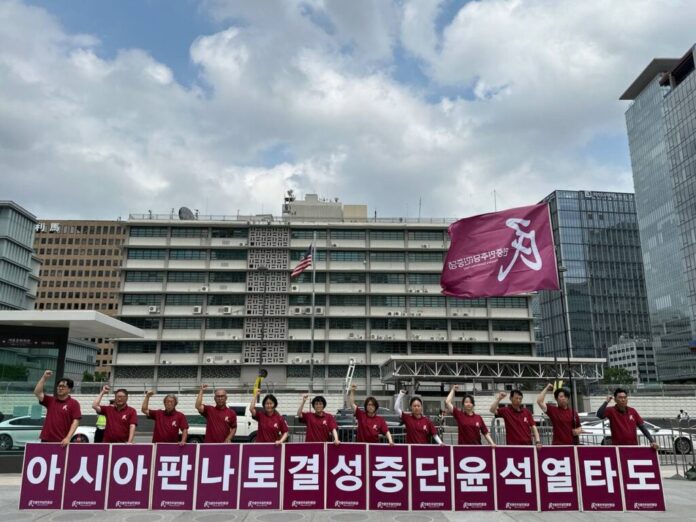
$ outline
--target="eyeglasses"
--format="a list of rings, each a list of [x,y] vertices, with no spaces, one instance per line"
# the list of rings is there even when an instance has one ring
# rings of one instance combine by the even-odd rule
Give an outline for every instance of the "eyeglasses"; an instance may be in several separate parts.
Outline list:
[[[68,388],[68,386],[64,384],[58,384],[57,387],[60,388]]]
[[[224,395],[215,395],[215,398],[225,398],[228,396]]]

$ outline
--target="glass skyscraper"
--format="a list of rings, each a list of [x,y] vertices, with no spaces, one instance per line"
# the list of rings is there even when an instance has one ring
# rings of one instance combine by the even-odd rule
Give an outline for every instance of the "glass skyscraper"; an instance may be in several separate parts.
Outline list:
[[[694,131],[696,123],[696,81],[693,48],[682,59],[654,59],[620,98],[634,101],[626,112],[626,118],[645,271],[652,337],[659,377],[664,381],[684,381],[696,379],[696,356],[689,351],[689,344],[694,339],[696,290],[696,216],[693,211],[696,194],[696,135]]]
[[[567,296],[572,352],[574,357],[606,357],[608,347],[617,343],[622,338],[647,337],[649,330],[647,304],[637,220],[633,194],[583,191],[555,191],[544,199],[549,205],[558,261],[567,270],[564,274]],[[540,350],[540,355],[566,357],[567,337],[561,293],[556,291],[544,291],[539,294],[541,309],[543,340]]]

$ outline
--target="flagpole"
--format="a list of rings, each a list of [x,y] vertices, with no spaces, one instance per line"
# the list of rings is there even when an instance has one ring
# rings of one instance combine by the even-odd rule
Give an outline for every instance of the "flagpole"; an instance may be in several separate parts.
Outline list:
[[[316,230],[313,233],[313,239],[311,248],[312,280],[311,307],[310,330],[311,330],[310,345],[310,370],[309,393],[313,393],[314,383],[314,359],[315,315],[315,295],[316,273]]]

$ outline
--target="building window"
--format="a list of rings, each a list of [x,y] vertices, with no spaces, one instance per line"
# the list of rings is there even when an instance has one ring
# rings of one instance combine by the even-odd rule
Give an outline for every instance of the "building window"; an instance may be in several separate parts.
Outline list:
[[[370,251],[370,260],[373,262],[388,262],[392,263],[396,262],[403,263],[405,258],[404,256],[404,252],[384,251]]]
[[[311,294],[296,294],[298,295],[291,294],[289,297],[289,306],[312,306]],[[326,306],[326,294],[315,294],[315,306]]]
[[[326,239],[326,230],[318,230],[296,229],[292,229],[291,232],[291,239],[301,239],[312,240],[314,236],[315,232],[317,239]]]
[[[198,306],[203,305],[205,296],[203,294],[191,293],[186,294],[167,294],[165,302],[167,306]]]
[[[488,302],[491,308],[528,308],[528,301],[526,297],[495,297],[493,298],[489,298]]]
[[[160,324],[160,318],[140,317],[122,317],[121,320],[126,323],[141,329],[158,329]]]
[[[134,226],[130,228],[130,237],[168,237],[168,227],[142,227]]]
[[[205,341],[203,345],[204,353],[242,353],[242,342],[236,341]]]
[[[363,262],[365,259],[365,253],[361,251],[331,251],[330,256],[330,260],[336,262]]]
[[[226,271],[222,272],[209,272],[209,282],[224,283],[235,282],[246,283],[246,272],[233,272]]]
[[[330,230],[330,236],[331,240],[365,240],[366,234],[364,230],[338,229],[336,230]]]
[[[128,249],[127,258],[137,260],[162,260],[166,259],[166,250],[162,249]],[[80,260],[80,265],[82,265],[82,260]]]
[[[408,300],[411,307],[417,308],[432,307],[445,307],[445,296],[409,296]]]
[[[436,252],[432,251],[426,252],[416,251],[418,252],[408,252],[408,258],[409,262],[418,263],[443,263],[443,252]]]
[[[129,353],[156,353],[156,342],[119,342],[118,347],[118,354]]]
[[[176,317],[172,318],[164,318],[164,329],[200,329],[202,324],[202,318],[180,317]]]
[[[362,354],[366,353],[366,343],[362,342],[351,341],[343,342],[335,342],[333,341],[329,343],[328,349],[329,353],[358,353]]]
[[[206,272],[167,272],[167,281],[170,282],[201,283],[205,282]]]
[[[442,230],[410,230],[408,234],[409,241],[443,241],[444,236]]]
[[[199,341],[162,341],[161,344],[160,353],[164,354],[167,353],[199,353]]]
[[[399,241],[403,241],[405,236],[404,231],[396,230],[370,230],[370,240],[384,240]]]
[[[169,250],[169,260],[207,260],[207,251],[203,250],[193,249],[180,249],[176,250]]]
[[[371,341],[370,344],[371,349],[371,353],[388,354],[408,354],[408,349],[406,342],[379,342]]]
[[[173,227],[171,231],[171,238],[208,238],[208,229],[200,227]]]
[[[366,296],[362,295],[345,295],[335,294],[330,296],[330,306],[351,306],[364,307],[366,304]]]
[[[430,330],[447,331],[447,319],[411,319],[411,330]]]
[[[332,329],[365,329],[366,324],[366,320],[363,318],[329,318],[329,328]]]
[[[229,306],[244,306],[245,302],[245,294],[209,294],[208,297],[208,305]]]
[[[376,330],[406,330],[406,319],[382,318],[371,318],[370,323],[371,329]]]
[[[247,260],[247,250],[223,250],[211,250],[211,260]]]
[[[159,306],[161,303],[161,294],[124,294],[122,302],[124,306]]]
[[[370,282],[373,284],[404,284],[405,280],[405,274],[401,273],[370,273]]]
[[[288,329],[311,329],[311,317],[292,317],[288,319]],[[324,329],[326,322],[324,318],[315,318],[314,321],[315,325],[315,329]]]
[[[248,238],[248,229],[244,228],[236,228],[226,227],[224,228],[213,228],[211,234],[212,238]]]
[[[409,284],[422,285],[440,285],[440,280],[441,274],[437,273],[408,273],[408,280]]]
[[[131,271],[125,273],[125,282],[162,282],[164,279],[164,272],[158,271]]]
[[[488,321],[484,319],[451,319],[451,330],[476,331],[488,331]]]
[[[524,320],[492,320],[492,330],[499,331],[507,331],[526,332],[530,332],[530,321]]]
[[[366,276],[365,272],[329,272],[329,279],[330,283],[344,284],[348,283],[355,284],[364,284],[366,281]]]
[[[206,328],[211,329],[242,329],[244,326],[244,319],[241,317],[210,317],[206,319]]]

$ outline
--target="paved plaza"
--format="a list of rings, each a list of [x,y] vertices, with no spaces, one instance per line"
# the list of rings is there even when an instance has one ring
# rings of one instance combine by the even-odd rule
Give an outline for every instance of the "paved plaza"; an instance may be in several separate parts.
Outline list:
[[[521,521],[548,520],[558,521],[560,516],[564,521],[581,520],[599,520],[606,522],[617,520],[645,521],[650,520],[695,520],[694,510],[696,490],[696,483],[678,479],[664,479],[667,508],[666,513],[593,513],[565,512],[561,513],[485,512],[460,513],[450,512],[376,512],[320,511],[284,512],[254,511],[208,512],[185,511],[157,512],[135,511],[130,512],[103,511],[93,512],[71,511],[19,511],[17,507],[19,494],[20,475],[0,475],[0,511],[2,519],[10,522],[35,520],[76,522],[97,520],[102,522],[113,521],[137,522],[181,521],[220,522],[317,522],[321,521],[348,522],[417,522],[473,520],[480,521],[494,521],[517,520]]]

